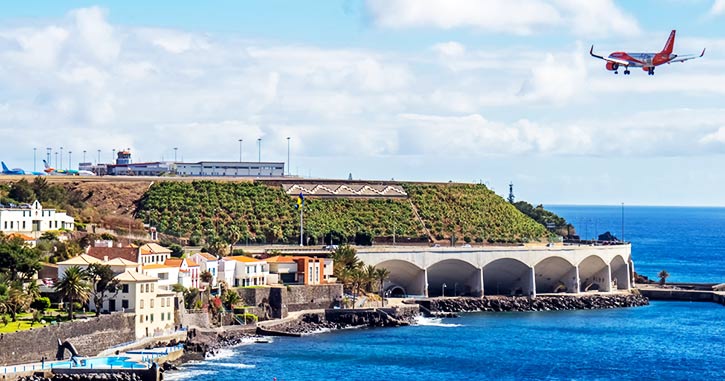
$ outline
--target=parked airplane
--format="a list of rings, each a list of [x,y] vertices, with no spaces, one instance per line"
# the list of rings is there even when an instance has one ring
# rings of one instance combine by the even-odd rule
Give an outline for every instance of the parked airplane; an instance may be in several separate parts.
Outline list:
[[[7,175],[34,175],[39,176],[46,175],[46,173],[42,172],[27,172],[20,168],[17,168],[9,169],[4,162],[1,162],[2,166],[2,174]]]
[[[666,63],[669,64],[675,62],[683,62],[704,56],[705,50],[704,48],[700,55],[693,54],[683,55],[673,54],[676,30],[672,30],[666,43],[662,51],[658,53],[639,53],[613,52],[607,58],[593,53],[593,44],[589,52],[591,56],[607,61],[606,65],[606,69],[614,72],[614,74],[618,74],[618,70],[620,66],[625,66],[624,75],[630,75],[629,67],[640,67],[650,75],[654,75],[655,67]]]
[[[83,176],[95,176],[95,173],[85,170],[75,170],[71,169],[65,170],[60,169],[58,170],[49,166],[46,160],[43,160],[44,166],[44,171],[49,175],[60,175]]]

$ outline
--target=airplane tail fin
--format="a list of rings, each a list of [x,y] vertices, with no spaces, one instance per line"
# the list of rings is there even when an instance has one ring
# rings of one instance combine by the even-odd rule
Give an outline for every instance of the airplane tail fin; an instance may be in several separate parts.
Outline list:
[[[44,168],[48,169],[49,167],[49,166],[46,160],[45,159],[43,160]]]
[[[675,40],[676,30],[672,30],[662,51],[662,53],[667,54],[672,54],[674,46]]]
[[[5,163],[3,162],[1,162],[3,171],[5,172],[9,172],[9,170]]]

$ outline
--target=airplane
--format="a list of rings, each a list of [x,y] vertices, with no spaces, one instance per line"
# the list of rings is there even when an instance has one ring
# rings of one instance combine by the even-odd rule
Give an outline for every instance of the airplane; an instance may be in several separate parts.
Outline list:
[[[2,174],[7,175],[28,175],[32,174],[33,175],[40,176],[47,175],[43,172],[34,172],[26,173],[23,169],[19,168],[17,168],[9,169],[4,162],[0,162],[2,165]]]
[[[95,176],[95,173],[85,170],[73,170],[75,169],[61,170],[63,169],[58,170],[49,166],[46,160],[43,160],[44,166],[44,171],[49,175],[59,175],[82,176]]]
[[[607,58],[593,53],[593,44],[589,52],[591,56],[607,61],[606,65],[606,69],[614,72],[614,74],[618,74],[618,70],[620,66],[624,66],[624,74],[629,76],[630,72],[629,67],[640,67],[650,75],[654,75],[655,67],[666,63],[669,64],[675,62],[683,62],[693,59],[703,57],[705,53],[705,49],[699,54],[678,55],[672,53],[674,46],[676,30],[672,30],[662,51],[658,53],[639,53],[613,52]]]

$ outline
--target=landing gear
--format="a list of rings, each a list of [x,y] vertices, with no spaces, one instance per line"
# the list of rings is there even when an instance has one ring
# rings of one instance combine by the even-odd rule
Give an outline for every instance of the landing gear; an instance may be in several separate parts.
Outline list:
[[[654,75],[654,71],[655,69],[656,68],[652,67],[648,69],[648,75]]]
[[[630,75],[630,72],[627,68],[626,70],[625,68],[624,75]]]

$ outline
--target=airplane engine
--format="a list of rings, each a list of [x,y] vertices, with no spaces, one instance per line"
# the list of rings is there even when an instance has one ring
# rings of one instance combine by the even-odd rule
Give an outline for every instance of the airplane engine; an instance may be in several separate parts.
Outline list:
[[[650,68],[648,67],[642,67],[642,70],[646,72],[649,72],[650,70]]]
[[[619,64],[612,62],[607,62],[606,65],[606,69],[611,71],[615,71],[618,70]]]

